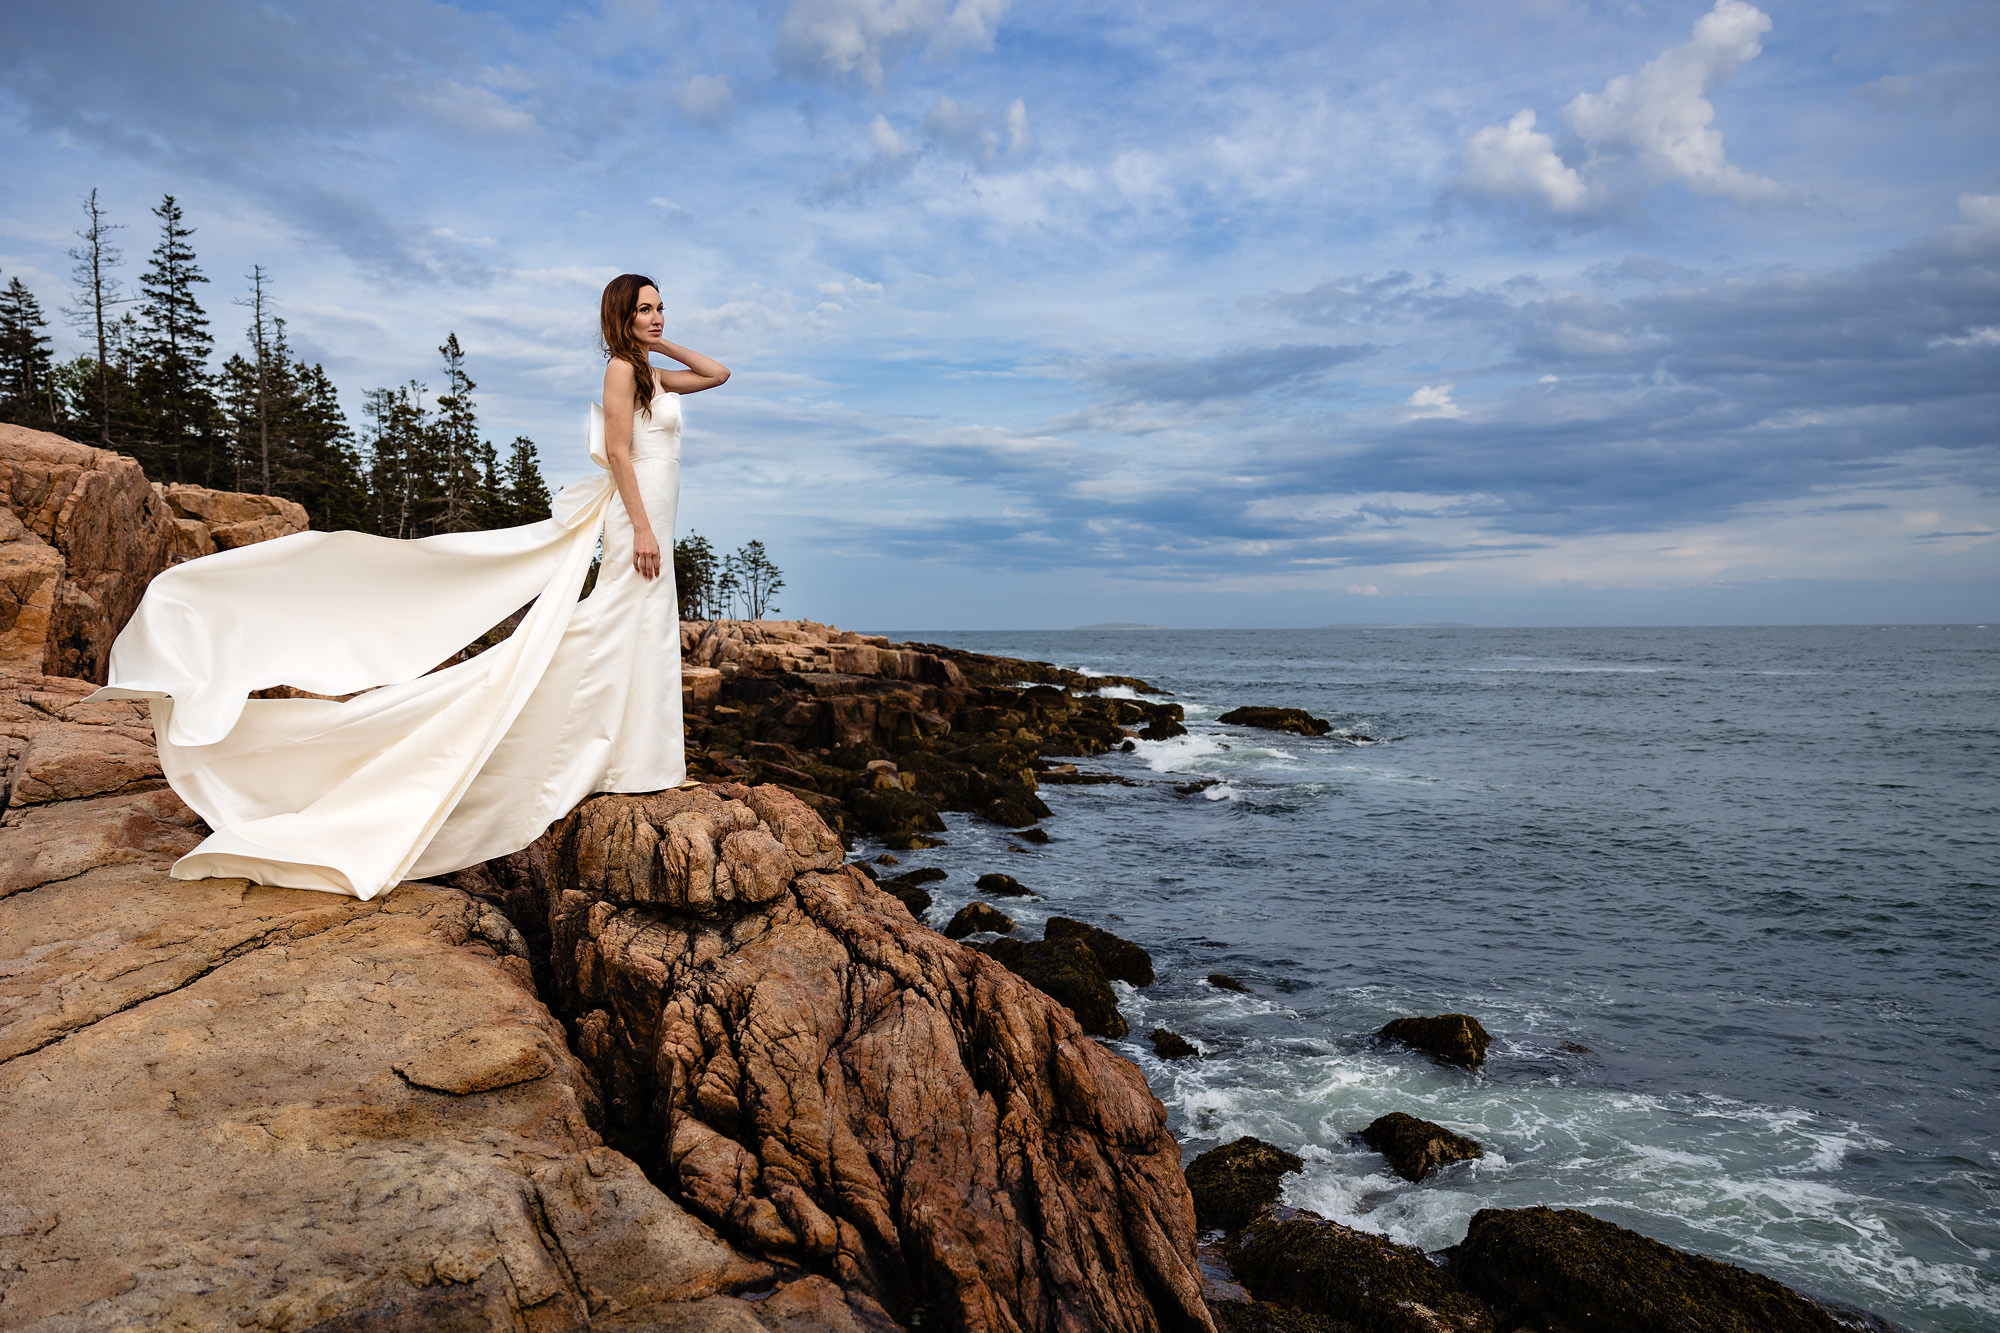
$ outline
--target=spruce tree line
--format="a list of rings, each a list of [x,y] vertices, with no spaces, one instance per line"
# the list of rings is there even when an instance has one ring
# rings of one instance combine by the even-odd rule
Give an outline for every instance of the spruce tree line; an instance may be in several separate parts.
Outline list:
[[[711,620],[741,617],[755,620],[777,611],[776,593],[785,586],[781,572],[760,540],[749,540],[735,552],[718,555],[706,538],[692,532],[674,544],[674,568],[681,620]]]
[[[418,380],[364,394],[365,426],[357,439],[322,364],[308,364],[290,348],[285,318],[274,314],[270,275],[259,265],[247,276],[245,348],[212,369],[215,340],[198,289],[210,281],[201,271],[184,211],[170,194],[151,212],[158,221],[157,241],[134,295],[121,283],[116,231],[93,191],[83,205],[86,224],[76,233],[73,304],[63,310],[93,350],[57,363],[42,304],[17,274],[0,291],[0,419],[81,439],[134,456],[152,480],[279,495],[303,504],[315,529],[354,529],[402,538],[528,523],[548,516],[550,499],[532,440],[517,436],[504,457],[480,432],[464,350],[453,332],[439,348],[443,389],[434,395]]]

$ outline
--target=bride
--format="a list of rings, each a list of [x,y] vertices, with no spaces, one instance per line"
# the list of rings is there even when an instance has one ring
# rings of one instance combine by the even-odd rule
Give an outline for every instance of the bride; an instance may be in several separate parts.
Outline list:
[[[588,454],[603,472],[562,489],[547,520],[521,527],[400,541],[353,532],[307,532],[190,561],[158,575],[110,654],[109,683],[92,698],[150,699],[162,768],[174,789],[214,832],[171,870],[178,879],[224,876],[371,898],[403,880],[442,874],[520,849],[590,793],[655,791],[684,782],[677,594],[659,534],[671,538],[679,495],[680,397],[724,384],[731,373],[718,362],[664,339],[661,294],[648,277],[624,273],[603,290],[599,324],[607,359],[601,406],[590,407]],[[531,601],[519,628],[502,643],[462,663],[431,669]],[[278,685],[344,698],[252,699],[253,692]],[[589,598],[577,597],[601,538],[601,573]],[[656,369],[651,352],[686,368]]]

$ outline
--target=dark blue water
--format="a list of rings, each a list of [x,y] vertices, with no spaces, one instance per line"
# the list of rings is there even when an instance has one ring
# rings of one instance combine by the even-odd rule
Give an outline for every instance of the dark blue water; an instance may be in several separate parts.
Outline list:
[[[894,633],[1150,680],[1187,706],[1191,735],[1088,762],[1144,785],[1046,788],[1053,843],[1029,848],[992,827],[954,817],[951,846],[904,860],[948,868],[935,920],[970,900],[974,874],[1005,868],[1044,896],[1006,905],[1028,935],[1059,912],[1109,926],[1153,950],[1162,981],[1122,1000],[1136,1036],[1163,1024],[1200,1043],[1205,1059],[1167,1065],[1130,1043],[1191,1152],[1249,1132],[1299,1150],[1310,1162],[1290,1201],[1430,1249],[1454,1243],[1480,1206],[1578,1205],[1671,1243],[1751,1266],[1928,1331],[2000,1328],[2000,626],[1869,628]],[[1387,1110],[1405,1110],[1478,1137],[1488,1156],[1411,1187],[1347,1136]],[[1451,1010],[1475,1013],[1497,1037],[1485,1071],[1464,1075],[1366,1040],[1390,1016]],[[1379,745],[1304,739],[1219,725],[1214,716],[1244,702],[1304,707]],[[1233,973],[1255,993],[1233,996],[1202,981],[1212,971]],[[1223,780],[1193,797],[1172,788],[1194,777]]]

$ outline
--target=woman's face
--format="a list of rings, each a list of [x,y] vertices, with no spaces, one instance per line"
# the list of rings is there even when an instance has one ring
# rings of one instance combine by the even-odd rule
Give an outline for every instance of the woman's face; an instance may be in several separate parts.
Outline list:
[[[648,285],[640,289],[631,322],[632,332],[641,343],[650,344],[663,334],[664,318],[660,294],[653,286]]]

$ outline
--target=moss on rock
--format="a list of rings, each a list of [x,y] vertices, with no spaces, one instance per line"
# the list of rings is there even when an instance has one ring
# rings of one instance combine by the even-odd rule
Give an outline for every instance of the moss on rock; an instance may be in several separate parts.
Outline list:
[[[1393,1169],[1405,1179],[1418,1183],[1439,1167],[1479,1157],[1483,1150],[1478,1142],[1433,1123],[1399,1112],[1392,1112],[1377,1119],[1359,1133],[1362,1140],[1389,1160]]]
[[[1059,916],[1049,919],[1044,928],[1044,937],[1048,939],[1072,938],[1080,941],[1095,955],[1106,976],[1136,986],[1150,986],[1155,980],[1154,966],[1147,951],[1140,946],[1099,928],[1070,918]]]
[[[1398,1043],[1422,1052],[1443,1063],[1472,1068],[1482,1064],[1491,1041],[1490,1036],[1476,1018],[1463,1013],[1447,1013],[1434,1016],[1398,1018],[1385,1025],[1376,1035],[1381,1039]]]
[[[1225,1253],[1240,1282],[1256,1297],[1345,1320],[1366,1333],[1494,1333],[1496,1325],[1491,1307],[1450,1272],[1433,1263],[1422,1251],[1297,1210],[1269,1208],[1230,1239]]]
[[[1112,1038],[1125,1037],[1129,1027],[1117,1008],[1115,996],[1093,952],[1078,939],[1067,938],[1029,942],[1001,938],[979,947],[1022,978],[1070,1009],[1086,1032]]]
[[[1198,1225],[1203,1231],[1218,1230],[1234,1233],[1279,1199],[1284,1175],[1304,1170],[1302,1158],[1260,1139],[1247,1136],[1200,1154],[1184,1171],[1195,1205]]]

